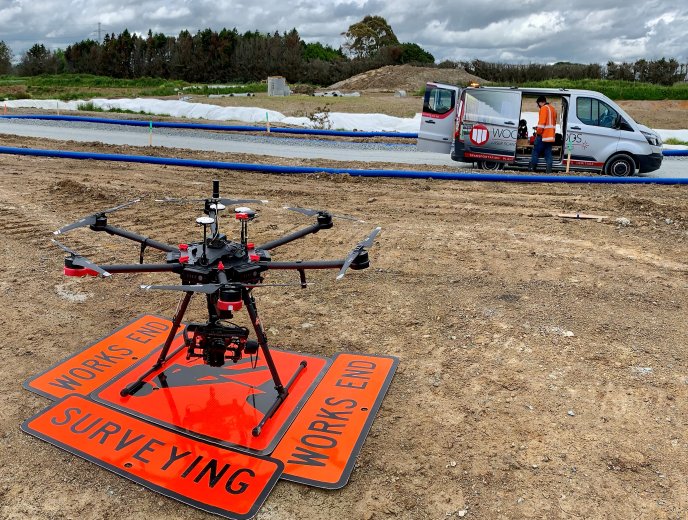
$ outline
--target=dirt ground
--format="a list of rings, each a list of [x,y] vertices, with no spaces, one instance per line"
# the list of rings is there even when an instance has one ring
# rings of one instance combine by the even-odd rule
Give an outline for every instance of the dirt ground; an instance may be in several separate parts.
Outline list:
[[[350,518],[354,520],[471,518],[482,519],[558,518],[686,519],[688,512],[688,356],[686,352],[688,273],[688,211],[685,186],[455,183],[439,181],[359,178],[325,175],[291,176],[0,155],[0,227],[4,243],[0,255],[0,325],[5,334],[0,349],[0,519],[197,519],[214,517],[158,495],[19,431],[20,422],[47,406],[47,400],[23,390],[20,383],[141,314],[173,315],[177,300],[170,294],[139,291],[140,283],[175,283],[163,275],[118,275],[109,280],[64,278],[61,252],[50,243],[51,231],[84,215],[139,196],[143,202],[111,216],[111,222],[169,243],[197,240],[199,207],[155,204],[154,197],[207,197],[212,179],[221,179],[222,195],[268,199],[252,232],[256,240],[267,240],[310,223],[307,217],[281,209],[286,203],[358,216],[367,224],[341,220],[332,228],[279,249],[274,259],[340,258],[376,225],[383,226],[371,254],[371,268],[334,282],[334,272],[314,272],[309,289],[275,287],[256,295],[272,344],[326,356],[342,351],[391,354],[400,358],[399,368],[347,486],[338,491],[317,490],[281,480],[256,518],[265,520]],[[136,261],[138,249],[127,242],[81,229],[62,237],[65,243],[97,262]],[[44,147],[121,153],[132,150],[93,144],[42,143]],[[555,214],[576,211],[608,217],[600,220],[569,220]],[[36,141],[2,136],[3,146],[37,146]],[[202,318],[203,308],[196,303],[191,318]],[[208,154],[183,153],[175,155],[208,159]],[[229,162],[248,158],[224,155]],[[279,272],[270,280],[289,280]]]
[[[438,82],[453,85],[467,85],[472,82],[485,83],[483,79],[469,73],[462,68],[454,69],[443,69],[431,67],[419,67],[408,65],[399,65],[395,66],[387,66],[362,73],[333,84],[328,88],[349,91],[363,90],[368,91],[387,91],[406,90],[409,94],[424,88],[427,82]]]

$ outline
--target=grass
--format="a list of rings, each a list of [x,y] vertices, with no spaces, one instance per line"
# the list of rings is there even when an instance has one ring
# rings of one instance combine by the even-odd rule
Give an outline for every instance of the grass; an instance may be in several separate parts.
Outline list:
[[[688,141],[681,140],[677,138],[671,138],[667,139],[663,141],[665,143],[663,144],[678,145],[683,145],[688,146]]]
[[[198,95],[219,94],[235,94],[267,92],[267,84],[259,83],[251,83],[238,85],[216,86],[205,84],[191,84],[181,81],[153,78],[121,79],[83,74],[64,74],[60,75],[44,75],[32,77],[0,76],[0,99],[58,99],[64,101],[102,97],[125,97],[129,98],[142,97],[164,97],[175,96],[182,91]]]
[[[593,90],[602,93],[613,100],[688,100],[688,83],[678,83],[671,86],[666,86],[635,82],[612,80],[576,80],[556,79],[538,82],[528,82],[518,85],[522,87],[551,88],[578,89]]]
[[[205,85],[192,85],[184,88],[183,90],[191,94],[200,95],[205,95],[216,94],[214,95],[231,94],[262,93],[267,92],[267,83],[249,83],[247,84],[223,86]]]
[[[138,112],[126,109],[116,108],[111,108],[105,109],[101,107],[96,106],[93,102],[86,102],[77,104],[77,109],[81,111],[96,112],[120,113],[129,114],[134,114],[151,115],[144,111],[138,111]],[[159,116],[163,114],[158,114],[155,116]]]
[[[688,100],[688,83],[677,83],[671,86],[665,86],[646,83],[612,80],[582,80],[554,79],[537,82],[526,82],[516,85],[520,87],[542,88],[575,89],[593,90],[601,93],[614,100]],[[514,86],[514,84],[485,82],[484,86]],[[422,97],[426,88],[421,88],[413,94]]]

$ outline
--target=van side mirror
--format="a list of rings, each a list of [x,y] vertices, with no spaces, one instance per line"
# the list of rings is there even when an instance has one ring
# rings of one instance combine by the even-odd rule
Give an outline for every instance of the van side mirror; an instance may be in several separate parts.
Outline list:
[[[626,121],[621,115],[617,115],[617,119],[615,122],[614,128],[617,129],[624,131],[633,131],[633,129]]]

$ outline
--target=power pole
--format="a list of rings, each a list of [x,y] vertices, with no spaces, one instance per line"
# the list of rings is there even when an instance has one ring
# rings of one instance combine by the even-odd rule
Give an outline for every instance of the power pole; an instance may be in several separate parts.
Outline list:
[[[101,44],[102,44],[101,33],[101,22],[98,22],[98,43]]]

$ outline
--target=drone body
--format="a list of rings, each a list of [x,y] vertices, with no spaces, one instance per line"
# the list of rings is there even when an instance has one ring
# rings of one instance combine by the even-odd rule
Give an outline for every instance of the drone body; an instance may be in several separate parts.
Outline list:
[[[219,214],[229,205],[264,201],[223,199],[219,195],[219,181],[213,181],[212,197],[204,199],[204,215],[195,221],[203,227],[203,241],[169,245],[108,224],[107,214],[129,206],[139,199],[84,218],[55,232],[61,234],[76,228],[88,226],[91,230],[104,232],[131,240],[140,244],[140,262],[136,264],[97,265],[53,239],[56,244],[69,254],[65,259],[64,273],[69,276],[108,276],[119,273],[167,272],[179,274],[181,285],[142,285],[144,289],[179,291],[184,293],[173,320],[173,325],[155,364],[139,378],[120,390],[121,396],[132,396],[142,389],[150,376],[165,366],[172,343],[180,327],[192,296],[196,293],[206,294],[208,321],[188,323],[184,330],[184,347],[187,351],[187,359],[200,358],[211,367],[222,367],[228,360],[237,363],[244,355],[257,356],[262,352],[274,383],[277,396],[271,407],[251,433],[258,437],[262,428],[289,394],[289,388],[306,366],[306,361],[302,361],[285,386],[272,358],[266,334],[259,318],[252,290],[257,287],[272,285],[263,283],[265,273],[271,269],[294,270],[299,273],[301,288],[307,287],[305,271],[311,269],[340,269],[337,279],[341,279],[348,269],[366,269],[369,265],[368,250],[381,228],[376,228],[343,259],[281,262],[273,262],[269,251],[282,245],[333,226],[332,215],[327,212],[292,208],[307,215],[317,216],[315,223],[292,233],[258,246],[248,240],[248,225],[257,216],[254,210],[244,206],[235,209],[235,216],[241,225],[240,239],[236,241],[227,238],[219,229]],[[248,340],[249,330],[228,321],[242,308],[247,309],[257,340]],[[144,252],[148,246],[166,253],[166,263],[144,264]],[[165,379],[164,371],[156,375],[163,387]],[[165,199],[164,202],[183,202],[175,199]]]

